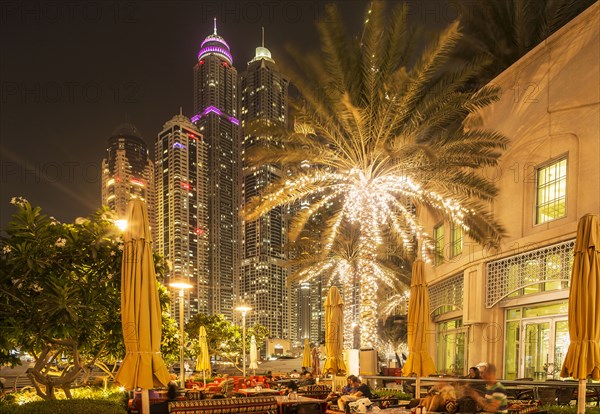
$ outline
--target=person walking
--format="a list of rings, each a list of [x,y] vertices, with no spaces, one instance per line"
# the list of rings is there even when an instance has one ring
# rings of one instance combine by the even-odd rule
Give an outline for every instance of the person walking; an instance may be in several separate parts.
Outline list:
[[[496,413],[508,413],[508,406],[506,389],[504,387],[497,379],[496,374],[496,367],[489,363],[482,375],[482,379],[486,380],[486,387],[484,396],[483,396],[473,389],[469,389],[468,393],[485,412]]]

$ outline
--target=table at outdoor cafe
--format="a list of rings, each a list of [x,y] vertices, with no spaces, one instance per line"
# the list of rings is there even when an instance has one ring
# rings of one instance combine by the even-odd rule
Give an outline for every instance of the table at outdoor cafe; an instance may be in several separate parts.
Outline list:
[[[235,391],[236,394],[241,394],[246,397],[253,396],[262,395],[260,396],[275,395],[279,395],[280,391],[275,389],[263,388],[259,389],[255,387],[256,388],[245,388]]]
[[[277,396],[276,398],[279,409],[279,414],[289,414],[296,413],[300,411],[305,414],[316,414],[325,413],[327,406],[327,402],[323,400],[300,396],[292,399],[287,396]],[[302,410],[299,410],[300,406]]]

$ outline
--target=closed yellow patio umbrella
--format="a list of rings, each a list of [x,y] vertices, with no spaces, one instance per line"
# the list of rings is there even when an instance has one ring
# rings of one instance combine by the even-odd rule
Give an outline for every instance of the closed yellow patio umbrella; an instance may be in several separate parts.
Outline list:
[[[418,259],[413,262],[407,322],[408,328],[408,358],[403,368],[402,372],[405,377],[415,373],[417,374],[417,390],[419,390],[420,383],[419,377],[430,375],[436,371],[434,363],[428,351],[428,339],[427,334],[430,314],[429,296],[425,281],[424,268],[424,264],[422,260]],[[419,398],[418,391],[417,392],[417,398]]]
[[[312,364],[311,355],[311,351],[309,342],[308,338],[305,338],[304,343],[302,366],[304,368],[310,368]]]
[[[589,376],[595,380],[600,380],[600,305],[600,242],[600,226],[597,215],[587,214],[579,220],[575,245],[569,299],[568,322],[569,326],[570,344],[560,373],[561,377],[571,377],[579,379],[578,398],[578,413],[585,413],[586,381]]]
[[[210,357],[208,349],[207,340],[207,335],[206,330],[204,326],[200,326],[199,331],[199,352],[196,367],[196,371],[202,371],[203,375],[203,382],[206,387],[206,371],[211,371]]]
[[[318,376],[321,374],[320,365],[319,355],[319,351],[317,347],[314,347],[311,352],[312,366],[312,372],[313,376]]]
[[[126,354],[122,364],[115,377],[115,381],[127,389],[142,388],[142,407],[145,414],[149,413],[149,405],[148,390],[155,387],[166,386],[169,381],[169,374],[160,352],[162,319],[152,252],[152,243],[146,204],[137,198],[129,202],[127,210],[127,227],[124,233],[124,245],[122,261],[121,288],[122,325]]]
[[[253,375],[256,375],[256,370],[258,367],[258,352],[256,340],[255,335],[251,335],[250,346],[250,363],[248,367],[251,370],[253,370]]]
[[[325,302],[325,336],[326,358],[324,365],[323,372],[327,374],[329,373],[333,375],[332,390],[335,388],[335,375],[344,375],[346,371],[346,367],[343,358],[343,303],[338,288],[332,285]]]

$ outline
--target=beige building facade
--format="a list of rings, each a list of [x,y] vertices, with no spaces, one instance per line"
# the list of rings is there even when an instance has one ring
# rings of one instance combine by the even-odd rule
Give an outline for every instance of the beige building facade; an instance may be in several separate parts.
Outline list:
[[[569,343],[567,315],[572,254],[578,219],[587,213],[600,214],[600,5],[596,3],[501,74],[492,83],[501,89],[501,99],[487,108],[478,120],[484,127],[499,131],[511,139],[498,167],[483,172],[496,183],[500,192],[489,208],[507,230],[499,250],[487,250],[462,235],[460,229],[433,217],[427,217],[427,227],[436,240],[439,254],[428,266],[427,273],[431,304],[430,345],[439,373],[467,374],[468,368],[483,361],[496,364],[503,378],[557,378]]]

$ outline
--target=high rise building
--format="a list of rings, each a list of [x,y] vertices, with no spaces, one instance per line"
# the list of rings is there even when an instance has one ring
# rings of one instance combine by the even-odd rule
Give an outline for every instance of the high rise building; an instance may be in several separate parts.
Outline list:
[[[273,338],[291,339],[292,306],[291,290],[287,283],[288,275],[285,250],[286,230],[284,210],[281,206],[272,210],[266,215],[256,220],[242,223],[242,253],[240,287],[240,298],[254,309],[246,316],[250,324],[258,323],[268,328]],[[250,150],[262,145],[271,137],[264,135],[257,135],[248,127],[251,123],[259,121],[265,124],[287,127],[287,114],[288,82],[279,72],[269,50],[265,48],[263,35],[263,45],[256,48],[256,55],[248,64],[246,71],[241,76],[240,88],[241,98],[241,120],[244,131],[242,146],[242,202],[246,203],[253,197],[260,195],[262,189],[280,178],[282,174],[281,170],[275,165],[256,167],[248,163],[244,156]]]
[[[180,113],[165,123],[162,130],[158,135],[155,147],[155,185],[156,189],[155,206],[157,215],[156,226],[155,250],[164,256],[171,263],[167,272],[166,283],[183,278],[194,286],[185,292],[184,315],[185,320],[199,312],[207,313],[209,304],[208,279],[208,182],[207,169],[208,147],[199,131],[188,118]],[[173,309],[175,319],[179,320],[179,307],[175,305],[173,296]]]
[[[209,245],[208,266],[208,314],[223,314],[231,321],[234,304],[234,284],[238,280],[239,258],[239,219],[240,193],[239,171],[240,167],[240,123],[238,119],[238,77],[228,45],[222,37],[218,35],[215,21],[214,33],[205,38],[201,44],[197,63],[194,67],[194,114],[192,121],[203,135],[208,147],[208,241]]]
[[[132,198],[138,198],[147,201],[150,221],[154,231],[154,214],[152,198],[153,194],[153,164],[146,144],[138,130],[132,125],[128,123],[123,123],[116,128],[109,139],[106,156],[102,162],[102,203],[112,209],[121,220],[125,218],[128,201]]]

